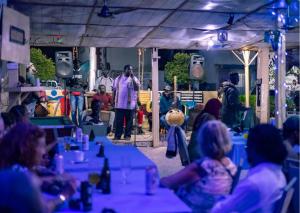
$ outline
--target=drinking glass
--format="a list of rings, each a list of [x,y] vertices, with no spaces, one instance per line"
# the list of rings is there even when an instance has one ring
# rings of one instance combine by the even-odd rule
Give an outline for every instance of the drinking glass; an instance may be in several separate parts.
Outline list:
[[[88,177],[89,183],[93,185],[97,185],[98,183],[99,181],[100,183],[100,174],[96,172],[92,172],[88,174]]]
[[[129,157],[127,156],[122,156],[121,159],[120,165],[122,181],[122,184],[126,184],[130,182],[128,182],[129,175],[131,171],[131,161]]]

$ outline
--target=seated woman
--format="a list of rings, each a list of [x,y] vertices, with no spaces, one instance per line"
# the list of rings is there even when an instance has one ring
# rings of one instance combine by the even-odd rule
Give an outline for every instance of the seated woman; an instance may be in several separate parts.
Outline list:
[[[202,126],[197,137],[198,148],[201,148],[204,157],[195,161],[180,171],[170,176],[161,179],[161,185],[177,190],[177,195],[196,212],[208,212],[219,198],[229,193],[230,191],[233,178],[236,172],[236,166],[232,163],[230,159],[225,156],[231,149],[231,142],[227,131],[227,127],[220,121],[209,121]]]
[[[249,131],[247,146],[247,152],[248,160],[251,166],[251,167],[246,178],[238,184],[233,193],[224,200],[215,205],[212,211],[213,213],[240,212],[273,212],[275,202],[281,197],[282,191],[286,184],[286,181],[281,166],[287,155],[287,151],[280,135],[280,131],[273,126],[268,124],[263,124],[255,127]]]
[[[15,123],[24,122],[29,122],[29,113],[26,107],[27,106],[21,105],[16,105],[12,107],[9,112],[10,116],[12,116],[13,119]]]
[[[218,99],[214,98],[209,100],[206,104],[204,108],[197,116],[194,122],[190,141],[188,145],[188,149],[189,155],[191,162],[202,157],[201,151],[197,146],[197,135],[202,125],[204,125],[207,121],[219,119],[220,111],[222,105],[220,101]]]
[[[2,112],[1,115],[2,118],[4,123],[5,132],[7,132],[15,123],[14,118],[7,112]]]
[[[41,183],[41,188],[45,182],[49,186],[50,182],[56,183],[59,179],[61,186],[57,199],[52,199],[51,202],[47,202],[51,210],[53,208],[58,204],[72,195],[75,191],[75,182],[73,178],[64,174],[64,175],[58,177],[54,172],[42,173],[46,176],[37,178],[36,174],[41,175],[41,171],[40,167],[43,165],[44,159],[43,157],[46,153],[45,133],[42,129],[29,123],[24,123],[20,122],[10,129],[4,136],[0,144],[0,169],[7,169],[15,171],[24,172],[32,175],[38,179]]]

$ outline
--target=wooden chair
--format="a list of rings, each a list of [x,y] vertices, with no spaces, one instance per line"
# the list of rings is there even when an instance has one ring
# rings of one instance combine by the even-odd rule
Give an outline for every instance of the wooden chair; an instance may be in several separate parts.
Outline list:
[[[283,190],[282,196],[281,197],[275,204],[275,206],[274,213],[284,213],[288,212],[288,208],[292,199],[294,192],[294,186],[297,180],[297,178],[293,178],[287,185]]]

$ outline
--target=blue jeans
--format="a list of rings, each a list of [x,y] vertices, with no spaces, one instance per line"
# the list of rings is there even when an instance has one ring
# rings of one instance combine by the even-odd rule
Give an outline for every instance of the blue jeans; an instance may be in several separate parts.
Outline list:
[[[160,118],[160,123],[164,128],[168,130],[170,127],[166,120],[166,115],[162,115]],[[181,128],[185,130],[186,125],[189,118],[189,116],[185,116],[184,118],[184,122],[181,126]]]
[[[75,125],[79,125],[80,126],[82,122],[82,116],[84,100],[83,96],[78,96],[70,95],[71,108],[72,120]],[[77,119],[78,117],[78,122],[77,123]],[[78,116],[77,115],[78,112]]]

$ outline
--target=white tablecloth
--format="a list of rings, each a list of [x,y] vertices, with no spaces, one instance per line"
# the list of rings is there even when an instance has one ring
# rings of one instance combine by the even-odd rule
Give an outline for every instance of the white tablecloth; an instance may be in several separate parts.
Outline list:
[[[150,196],[145,194],[145,168],[149,166],[156,166],[153,162],[144,155],[134,146],[122,146],[114,145],[106,139],[97,138],[94,140],[103,142],[105,149],[105,155],[108,157],[111,170],[111,194],[107,195],[102,194],[96,191],[93,194],[93,208],[92,212],[100,212],[104,208],[108,208],[113,209],[117,212],[139,212],[143,213],[168,212],[191,212],[190,208],[177,197],[174,192],[166,188],[158,188],[156,193]],[[84,153],[87,159],[87,163],[74,163],[74,152],[71,151],[62,153],[64,157],[65,171],[71,174],[80,181],[88,180],[88,174],[91,172],[96,172],[100,173],[103,165],[103,158],[96,157],[99,147],[96,143],[92,142],[90,145],[90,150]],[[129,158],[131,167],[128,182],[128,184],[123,184],[121,179],[122,177],[120,169],[121,165],[121,161],[124,157]],[[60,212],[75,212],[72,210],[65,208],[60,210]]]
[[[93,207],[91,212],[100,212],[104,208],[114,209],[116,212],[121,213],[137,212],[141,213],[182,212],[191,212],[190,208],[185,205],[171,190],[164,188],[158,188],[156,193],[153,195],[145,195],[145,170],[141,169],[137,170],[133,170],[130,172],[128,184],[122,184],[120,171],[111,171],[111,194],[107,195],[102,194],[97,191],[93,193]],[[80,180],[87,180],[87,173],[77,172],[70,173]],[[65,209],[61,209],[60,212],[74,212],[73,210]]]
[[[137,169],[142,169],[148,167],[146,166],[151,166],[156,165],[152,161],[145,156],[135,147],[126,145],[127,146],[108,145],[104,145],[105,155],[109,160],[109,163],[111,170],[121,169],[120,168],[121,159],[125,157],[129,159],[132,168]],[[75,160],[75,155],[74,151],[70,151],[62,153],[64,157],[64,167],[66,172],[87,171],[85,172],[92,171],[100,171],[103,165],[104,159],[96,156],[100,147],[94,143],[90,143],[90,150],[85,152],[85,157],[86,161],[82,163],[78,163],[74,162]]]
[[[240,160],[243,159],[243,169],[248,169],[249,167],[247,160],[246,147],[247,140],[246,140],[242,134],[238,135],[236,135],[233,133],[231,133],[232,147],[232,149],[230,153],[229,154],[230,159],[237,165],[239,165],[240,164]]]

